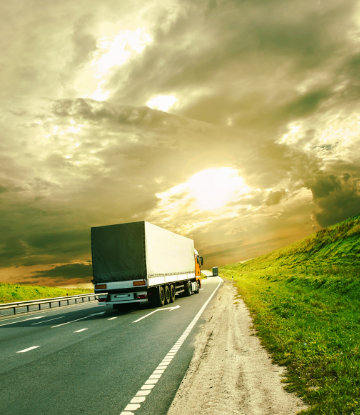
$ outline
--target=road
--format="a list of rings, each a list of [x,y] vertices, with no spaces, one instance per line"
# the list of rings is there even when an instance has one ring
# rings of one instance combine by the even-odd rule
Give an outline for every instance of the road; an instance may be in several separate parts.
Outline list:
[[[205,280],[199,294],[177,299],[173,304],[157,309],[145,305],[123,311],[116,311],[108,306],[98,306],[95,302],[32,313],[28,315],[0,318],[0,376],[1,380],[0,399],[0,411],[2,415],[23,413],[32,414],[116,414],[157,415],[166,414],[190,362],[194,349],[194,340],[199,327],[204,321],[201,314],[208,303],[216,297],[216,291],[221,281],[218,277]]]

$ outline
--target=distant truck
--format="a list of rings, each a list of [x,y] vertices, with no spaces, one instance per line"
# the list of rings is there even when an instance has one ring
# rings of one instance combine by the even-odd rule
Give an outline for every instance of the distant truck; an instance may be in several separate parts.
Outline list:
[[[218,276],[219,275],[218,272],[218,267],[214,267],[212,268],[213,276]]]
[[[112,305],[116,309],[127,303],[143,303],[149,301],[156,306],[161,306],[174,302],[177,294],[190,296],[192,292],[198,293],[201,287],[200,268],[203,264],[203,259],[194,248],[194,241],[156,226],[145,221],[96,227],[91,227],[91,240],[94,292],[103,294],[98,297],[99,305]]]

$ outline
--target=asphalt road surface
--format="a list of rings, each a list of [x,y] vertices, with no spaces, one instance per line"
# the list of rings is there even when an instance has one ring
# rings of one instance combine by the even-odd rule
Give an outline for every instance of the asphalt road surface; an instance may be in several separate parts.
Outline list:
[[[173,304],[160,308],[151,308],[148,304],[118,312],[109,306],[99,306],[94,302],[36,312],[20,316],[0,318],[0,415],[25,413],[29,415],[52,414],[135,414],[159,415],[166,414],[192,358],[196,333],[203,322],[202,311],[214,299],[221,280],[217,277],[203,281],[201,292],[190,297],[178,298]]]

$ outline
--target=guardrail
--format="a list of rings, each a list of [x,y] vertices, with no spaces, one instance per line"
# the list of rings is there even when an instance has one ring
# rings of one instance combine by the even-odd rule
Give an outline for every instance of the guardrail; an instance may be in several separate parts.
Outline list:
[[[81,299],[81,302],[85,302],[86,297],[89,302],[92,296],[95,301],[99,295],[102,295],[102,293],[92,294],[82,294],[71,296],[58,297],[45,299],[22,301],[10,303],[0,304],[0,315],[3,310],[13,309],[14,316],[16,313],[16,309],[22,307],[26,307],[26,312],[30,312],[30,307],[34,306],[38,306],[38,310],[41,310],[41,304],[49,304],[49,308],[52,308],[52,303],[58,303],[59,308],[63,304],[61,303],[66,301],[66,305],[70,305],[70,301],[72,300],[76,301],[73,303],[77,304],[79,299]]]

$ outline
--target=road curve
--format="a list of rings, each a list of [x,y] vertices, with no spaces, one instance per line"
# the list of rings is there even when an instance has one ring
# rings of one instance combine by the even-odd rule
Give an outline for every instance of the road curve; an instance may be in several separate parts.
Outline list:
[[[99,306],[93,303],[82,303],[77,306],[49,310],[11,318],[0,318],[0,339],[1,413],[5,415],[25,412],[30,415],[49,414],[118,414],[157,415],[166,414],[190,362],[193,353],[196,333],[203,320],[201,311],[216,297],[216,290],[221,282],[219,277],[203,281],[203,287],[199,294],[177,299],[174,304],[157,309],[152,308],[147,305],[123,311],[116,311],[108,306]]]

